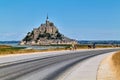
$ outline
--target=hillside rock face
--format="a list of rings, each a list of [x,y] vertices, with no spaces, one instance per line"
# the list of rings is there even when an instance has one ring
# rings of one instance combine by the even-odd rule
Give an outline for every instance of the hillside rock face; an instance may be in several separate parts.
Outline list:
[[[42,24],[37,28],[34,28],[33,31],[27,33],[27,34],[24,39],[20,42],[20,45],[45,45],[60,44],[68,44],[77,43],[75,40],[71,39],[70,39],[66,37],[62,34],[61,34],[54,24],[55,23],[53,23],[49,21],[48,20],[47,18],[46,23]]]

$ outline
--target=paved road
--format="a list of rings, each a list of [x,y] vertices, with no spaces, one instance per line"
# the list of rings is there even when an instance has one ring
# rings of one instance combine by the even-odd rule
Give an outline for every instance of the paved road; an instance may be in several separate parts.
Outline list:
[[[120,49],[108,49],[104,50],[99,50],[87,51],[81,52],[75,51],[72,53],[64,54],[56,56],[52,56],[43,58],[39,58],[39,57],[34,59],[34,58],[29,60],[28,58],[28,60],[24,60],[16,62],[12,62],[7,64],[1,64],[0,67],[0,80],[55,80],[59,74],[60,74],[73,65],[81,61],[93,56],[106,53],[115,51],[120,50]]]

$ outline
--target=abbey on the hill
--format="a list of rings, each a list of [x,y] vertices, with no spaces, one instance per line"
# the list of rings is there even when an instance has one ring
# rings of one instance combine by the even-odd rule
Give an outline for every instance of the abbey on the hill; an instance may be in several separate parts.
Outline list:
[[[53,23],[48,20],[48,16],[47,15],[46,22],[45,23],[40,25],[38,28],[34,28],[33,31],[27,33],[27,34],[24,39],[20,42],[20,45],[51,45],[56,44],[54,45],[59,44],[70,44],[74,43],[77,44],[77,41],[74,40],[64,36],[64,35],[60,33],[56,26],[53,24],[55,23]]]

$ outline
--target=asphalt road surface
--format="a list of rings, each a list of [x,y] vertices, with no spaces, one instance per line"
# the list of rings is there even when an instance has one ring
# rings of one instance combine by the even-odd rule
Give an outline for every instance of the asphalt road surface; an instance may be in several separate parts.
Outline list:
[[[71,53],[53,56],[43,58],[39,58],[39,57],[28,60],[23,60],[15,62],[8,63],[4,64],[0,64],[0,80],[56,80],[57,77],[64,72],[64,71],[72,66],[77,63],[82,61],[83,60],[87,59],[87,58],[102,54],[111,52],[115,51],[120,50],[120,49],[108,49],[104,50],[100,50],[86,51],[81,52],[75,51],[74,51]]]

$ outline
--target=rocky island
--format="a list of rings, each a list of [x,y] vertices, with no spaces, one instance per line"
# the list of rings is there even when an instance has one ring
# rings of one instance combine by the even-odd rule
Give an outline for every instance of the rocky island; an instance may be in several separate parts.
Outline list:
[[[45,23],[40,25],[38,28],[34,28],[31,32],[28,32],[24,39],[20,42],[20,45],[52,45],[65,44],[63,45],[68,44],[74,44],[72,43],[77,44],[77,41],[69,38],[60,33],[56,26],[55,26],[53,22],[51,22],[48,20],[48,16],[47,15],[46,22]]]

